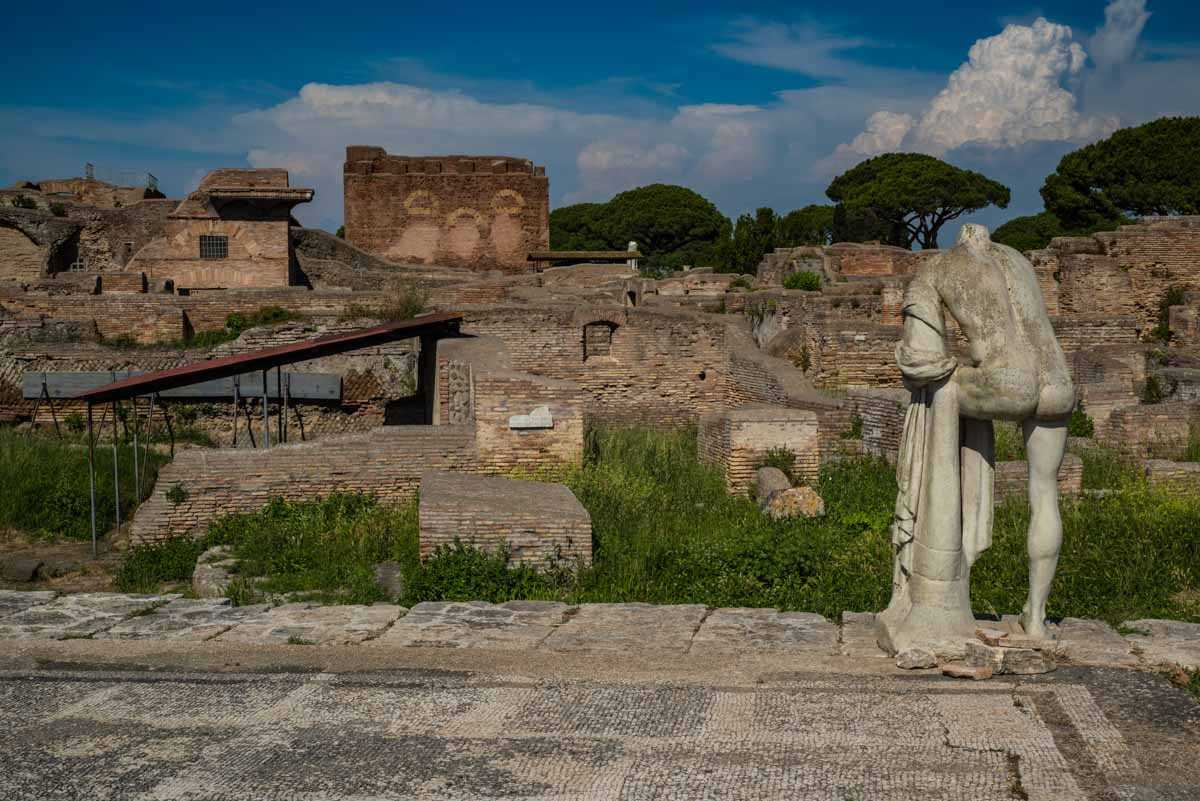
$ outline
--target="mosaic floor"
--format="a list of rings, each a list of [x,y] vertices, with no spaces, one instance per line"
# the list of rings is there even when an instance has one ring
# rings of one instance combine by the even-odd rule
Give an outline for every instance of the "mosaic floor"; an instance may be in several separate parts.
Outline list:
[[[1126,671],[1074,668],[1035,681],[971,683],[939,678],[814,675],[752,687],[537,681],[436,671],[292,675],[11,672],[0,675],[0,799],[274,800],[359,799],[552,799],[559,801],[679,799],[947,801],[1128,799],[1146,801],[1200,798],[1200,772],[1179,763],[1197,762],[1200,713],[1187,696],[1151,675]]]

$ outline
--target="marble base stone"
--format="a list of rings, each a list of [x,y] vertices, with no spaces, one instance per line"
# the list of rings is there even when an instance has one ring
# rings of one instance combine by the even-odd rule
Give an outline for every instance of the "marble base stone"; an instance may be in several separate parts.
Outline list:
[[[217,637],[216,641],[254,644],[337,645],[355,644],[379,636],[406,610],[402,607],[388,604],[365,605],[322,606],[306,603],[291,603],[262,611]]]
[[[398,646],[452,648],[488,648],[502,650],[523,650],[535,648],[563,623],[576,608],[563,603],[536,601],[513,601],[498,605],[480,601],[466,602],[424,602],[416,605],[406,615],[375,641],[382,646]]]
[[[1150,664],[1176,667],[1191,671],[1200,670],[1200,624],[1158,619],[1139,619],[1124,622],[1120,628],[1130,632],[1126,638],[1144,661]]]
[[[90,593],[62,596],[47,603],[31,606],[19,612],[0,619],[0,639],[61,639],[90,637],[111,627],[128,617],[146,612],[178,598],[177,594],[149,595],[111,593]]]
[[[735,654],[751,652],[805,652],[832,655],[836,653],[838,644],[838,628],[821,615],[801,612],[781,612],[773,609],[753,608],[723,608],[713,610],[704,620],[693,639],[689,653],[698,655],[711,654]]]

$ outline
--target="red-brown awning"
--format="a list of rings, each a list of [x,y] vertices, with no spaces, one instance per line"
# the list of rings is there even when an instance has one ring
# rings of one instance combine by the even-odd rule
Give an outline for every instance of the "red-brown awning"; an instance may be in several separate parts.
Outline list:
[[[457,335],[462,319],[460,314],[448,312],[432,314],[343,334],[337,334],[296,343],[215,359],[197,362],[166,370],[141,374],[81,393],[75,398],[95,403],[114,401],[147,395],[212,379],[217,379],[332,355],[413,337],[445,338]]]

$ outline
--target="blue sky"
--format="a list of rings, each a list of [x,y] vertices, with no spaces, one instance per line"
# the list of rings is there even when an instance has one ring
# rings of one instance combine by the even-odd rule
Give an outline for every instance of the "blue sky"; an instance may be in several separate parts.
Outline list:
[[[1200,10],[1185,0],[1121,0],[1020,5],[986,2],[948,12],[938,5],[863,2],[832,12],[825,5],[666,3],[418,5],[342,6],[301,1],[284,4],[21,4],[5,12],[9,42],[0,54],[0,183],[77,174],[91,160],[102,177],[151,170],[171,197],[185,194],[211,167],[244,165],[288,167],[294,184],[316,187],[317,201],[297,212],[304,223],[334,228],[341,220],[340,168],[346,144],[380,144],[397,153],[497,153],[528,157],[548,166],[553,204],[605,199],[617,191],[653,181],[681,183],[704,193],[730,216],[766,204],[782,211],[821,200],[829,179],[862,158],[892,149],[928,152],[1003,181],[1015,190],[1011,209],[980,214],[990,223],[1040,209],[1037,188],[1061,155],[1116,128],[1167,114],[1200,114]]]

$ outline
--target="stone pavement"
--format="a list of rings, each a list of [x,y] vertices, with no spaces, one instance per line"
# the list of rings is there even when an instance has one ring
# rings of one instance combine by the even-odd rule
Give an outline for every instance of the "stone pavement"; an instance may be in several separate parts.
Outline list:
[[[649,649],[666,654],[731,655],[750,653],[843,655],[863,659],[887,658],[876,646],[871,613],[845,613],[838,625],[816,614],[740,608],[710,609],[700,605],[598,604],[569,605],[555,602],[516,601],[498,605],[482,602],[426,602],[410,610],[390,604],[327,606],[308,603],[232,607],[226,599],[183,599],[176,595],[130,595],[115,593],[86,593],[55,597],[53,592],[0,591],[0,639],[95,639],[212,641],[222,643],[261,644],[395,646],[618,653]],[[1200,669],[1200,624],[1160,620],[1136,620],[1123,623],[1124,637],[1102,621],[1067,618],[1050,627],[1057,638],[1059,660],[1074,664],[1111,667]]]
[[[870,614],[846,614],[839,625],[813,614],[681,605],[446,602],[416,605],[233,607],[223,600],[105,594],[0,593],[0,757],[0,799],[136,799],[140,801],[386,799],[530,799],[564,801],[667,799],[856,799],[860,801],[1035,799],[1079,801],[1176,801],[1200,799],[1200,704],[1146,667],[1193,664],[1200,649],[1200,626],[1166,621],[1132,621],[1120,634],[1098,621],[1063,620],[1057,628],[1063,664],[1053,673],[969,683],[925,671],[900,671],[873,645]]]

